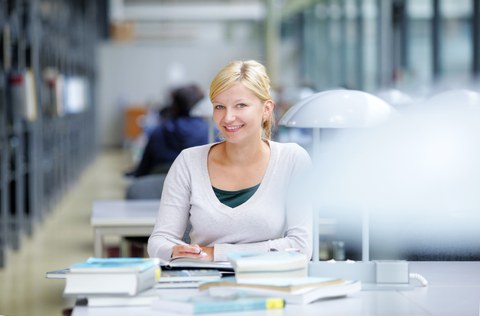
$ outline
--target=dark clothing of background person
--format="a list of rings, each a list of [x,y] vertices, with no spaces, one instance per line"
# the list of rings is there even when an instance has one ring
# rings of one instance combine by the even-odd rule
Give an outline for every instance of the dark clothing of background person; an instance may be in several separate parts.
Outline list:
[[[204,118],[192,117],[189,114],[193,106],[202,99],[204,95],[198,86],[194,85],[188,85],[173,90],[171,94],[171,105],[168,112],[168,117],[152,131],[145,148],[140,162],[132,174],[134,177],[138,177],[154,173],[166,173],[170,165],[182,150],[189,147],[201,145],[208,143],[208,137],[209,127],[208,123]]]

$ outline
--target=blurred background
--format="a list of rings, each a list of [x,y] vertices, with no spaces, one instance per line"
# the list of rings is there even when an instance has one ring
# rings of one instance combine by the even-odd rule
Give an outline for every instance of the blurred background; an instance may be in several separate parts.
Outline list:
[[[442,172],[463,163],[462,180],[444,177],[442,190],[419,194],[419,190],[436,182],[412,156],[426,145],[447,140],[470,149],[478,147],[478,111],[463,113],[453,121],[431,116],[429,111],[413,114],[435,96],[446,91],[456,91],[447,107],[466,102],[461,91],[474,92],[470,106],[479,108],[480,74],[480,0],[67,0],[0,0],[0,315],[61,315],[73,302],[62,297],[63,283],[45,279],[45,271],[62,268],[93,255],[93,233],[89,222],[92,201],[96,199],[122,199],[131,181],[131,169],[140,162],[151,132],[161,123],[160,111],[171,108],[174,89],[193,83],[207,95],[210,82],[221,66],[234,59],[255,59],[266,65],[271,78],[278,119],[295,103],[317,92],[334,89],[361,90],[382,98],[398,112],[405,113],[411,128],[388,129],[361,139],[344,138],[341,131],[325,130],[322,138],[330,158],[323,158],[326,174],[333,184],[325,193],[338,198],[319,203],[329,208],[321,211],[322,259],[359,259],[359,222],[358,203],[365,203],[362,208],[372,205],[372,256],[377,259],[398,258],[414,260],[479,260],[477,213],[480,202],[471,188],[478,187],[478,161],[459,159],[438,166]],[[312,130],[277,126],[274,140],[296,142],[312,151]],[[479,153],[440,146],[427,158],[432,162],[452,151],[459,157],[477,157]],[[352,141],[364,143],[361,159],[348,173],[337,163],[355,160]],[[379,195],[357,198],[382,188],[379,183],[391,186],[389,202],[373,203]],[[456,131],[466,123],[468,137],[451,138],[441,133],[447,125]],[[411,181],[394,182],[408,162]],[[371,163],[383,157],[391,163],[375,169]],[[436,199],[446,192],[455,192],[444,202]],[[378,171],[397,170],[395,175]]]

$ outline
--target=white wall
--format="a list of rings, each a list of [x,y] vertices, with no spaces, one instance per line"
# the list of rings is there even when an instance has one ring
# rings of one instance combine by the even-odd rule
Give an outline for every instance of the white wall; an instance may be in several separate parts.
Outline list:
[[[125,43],[103,43],[99,45],[97,53],[98,70],[97,87],[97,111],[96,115],[99,134],[99,143],[103,146],[118,146],[122,144],[123,122],[123,107],[133,104],[144,104],[150,102],[163,102],[169,87],[182,81],[199,84],[208,94],[208,88],[211,80],[218,70],[229,61],[235,59],[256,59],[263,62],[262,47],[258,42],[239,43],[198,42],[186,43],[143,43],[139,42]]]

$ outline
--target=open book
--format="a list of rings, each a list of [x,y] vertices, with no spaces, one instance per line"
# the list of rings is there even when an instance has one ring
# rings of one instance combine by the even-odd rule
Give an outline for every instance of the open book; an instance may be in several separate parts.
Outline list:
[[[160,266],[164,269],[215,269],[221,271],[233,271],[233,268],[230,262],[226,261],[210,261],[201,259],[197,259],[188,257],[176,257],[169,260],[160,260]]]
[[[197,288],[201,282],[208,281],[220,280],[222,276],[222,272],[215,269],[171,269],[169,270],[163,270],[161,276],[156,285],[156,288],[160,288],[164,289],[169,288]]]
[[[361,290],[361,283],[358,281],[345,280],[332,278],[306,277],[299,278],[255,278],[239,280],[234,278],[224,278],[218,281],[213,281],[201,283],[199,287],[199,291],[207,291],[210,295],[219,296],[239,294],[248,295],[263,295],[281,297],[288,303],[293,304],[307,304],[319,299],[345,296],[357,292]]]

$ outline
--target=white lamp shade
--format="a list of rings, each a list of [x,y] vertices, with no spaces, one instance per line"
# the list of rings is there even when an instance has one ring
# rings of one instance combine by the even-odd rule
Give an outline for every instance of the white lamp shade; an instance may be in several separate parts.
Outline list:
[[[480,94],[474,91],[466,89],[455,89],[441,92],[434,95],[427,100],[426,103],[427,106],[432,106],[443,107],[447,108],[452,109],[460,107],[467,108],[480,108]]]
[[[356,128],[367,127],[377,125],[386,121],[396,112],[394,108],[383,100],[371,94],[361,91],[355,90],[335,89],[314,94],[291,107],[280,120],[278,124],[290,127],[309,128]]]
[[[381,90],[376,93],[375,95],[377,96],[388,103],[393,106],[400,106],[410,104],[414,102],[413,98],[407,94],[397,89],[384,89],[386,90]]]

